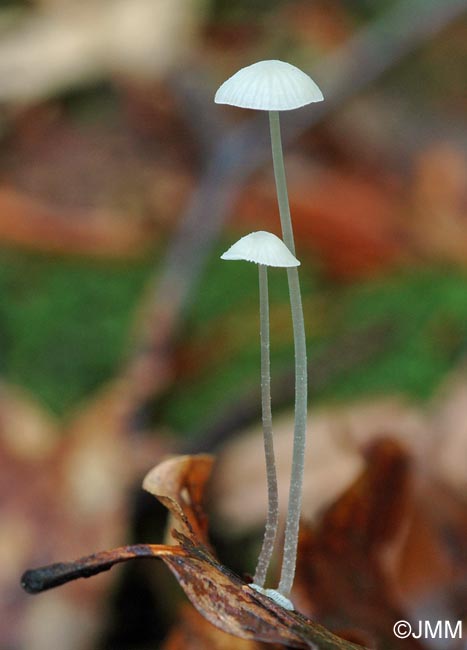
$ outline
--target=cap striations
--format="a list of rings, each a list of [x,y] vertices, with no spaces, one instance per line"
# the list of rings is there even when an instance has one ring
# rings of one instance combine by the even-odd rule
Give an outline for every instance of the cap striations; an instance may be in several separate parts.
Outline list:
[[[281,239],[272,233],[264,231],[257,231],[243,237],[230,247],[220,258],[224,260],[242,260],[273,267],[292,267],[299,266],[300,263],[290,251]]]
[[[316,83],[306,74],[296,67],[286,62],[278,60],[261,61],[241,69],[221,85],[215,96],[215,102],[221,104],[228,104],[239,107],[261,110],[272,110],[279,111],[295,109],[310,103],[322,101],[323,95]]]

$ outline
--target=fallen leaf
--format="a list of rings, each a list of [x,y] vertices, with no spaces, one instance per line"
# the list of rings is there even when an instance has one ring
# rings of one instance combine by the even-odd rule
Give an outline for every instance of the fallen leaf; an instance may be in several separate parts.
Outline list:
[[[47,10],[26,13],[16,26],[5,35],[0,46],[0,74],[4,81],[0,94],[2,102],[21,103],[33,102],[86,80],[92,80],[112,74],[132,74],[136,76],[162,76],[186,59],[202,16],[200,7],[185,0],[161,0],[155,3],[150,0],[134,0],[130,3],[114,1],[98,4],[72,5],[51,3]]]
[[[261,426],[257,425],[236,436],[222,448],[213,475],[214,512],[221,528],[228,525],[231,536],[239,536],[263,525],[267,508],[266,475],[263,456],[263,435]],[[303,515],[309,520],[317,511],[332,503],[355,478],[362,469],[362,461],[358,450],[342,443],[339,430],[340,422],[333,420],[327,412],[312,412],[309,419],[310,440],[306,452],[303,498]],[[276,417],[274,428],[274,441],[279,494],[280,518],[285,521],[292,454],[293,432],[293,414]]]
[[[57,647],[66,650],[88,647],[100,630],[105,613],[100,607],[110,586],[110,579],[76,583],[59,599],[28,599],[19,587],[17,576],[27,564],[47,562],[57,555],[78,554],[80,550],[94,542],[111,548],[125,532],[131,502],[128,498],[136,476],[147,470],[148,460],[168,452],[162,437],[128,436],[128,419],[135,406],[135,396],[123,379],[109,385],[65,423],[60,423],[24,391],[2,384],[0,394],[0,590],[0,637],[5,647],[41,650],[45,647]],[[66,631],[70,625],[73,610],[75,620],[86,620],[76,636],[67,640]],[[46,613],[54,625],[36,627]],[[63,616],[53,611],[58,601]]]
[[[145,481],[146,487],[167,507],[177,523],[178,530],[171,531],[178,545],[155,545],[141,544],[98,553],[70,563],[60,563],[27,571],[23,576],[22,585],[28,592],[37,593],[80,577],[88,577],[107,570],[115,564],[142,557],[156,557],[162,559],[172,571],[192,603],[205,618],[225,632],[241,638],[288,645],[292,647],[355,650],[359,647],[338,637],[322,626],[308,619],[298,612],[286,610],[268,597],[255,591],[240,577],[219,563],[195,532],[205,530],[205,517],[201,503],[210,465],[212,461],[207,455],[190,457],[184,456],[168,460],[151,470]]]
[[[279,13],[277,17],[282,28],[285,23],[298,42],[307,45],[313,42],[313,48],[322,52],[332,52],[335,48],[344,43],[349,39],[354,28],[353,21],[349,13],[341,2],[334,0],[318,1],[311,4],[303,0],[290,4],[286,4]]]
[[[346,169],[317,168],[301,156],[289,160],[287,166],[288,171],[290,208],[294,218],[294,230],[302,249],[317,253],[327,272],[340,279],[353,279],[367,276],[386,268],[399,265],[408,258],[403,233],[393,217],[400,209],[399,202],[392,189],[376,179],[367,179]],[[237,220],[243,224],[254,223],[269,230],[276,211],[274,186],[271,177],[267,175],[246,187],[236,211],[242,216]]]
[[[405,536],[394,563],[394,580],[400,599],[408,611],[416,611],[420,620],[433,618],[433,612],[439,613],[439,617],[455,621],[463,619],[467,616],[467,512],[464,500],[449,487],[428,476],[418,488],[415,504]]]
[[[463,620],[467,613],[465,594],[467,590],[467,512],[462,500],[445,487],[420,472],[410,455],[399,442],[385,437],[372,442],[367,451],[366,468],[360,476],[322,515],[319,522],[314,528],[302,526],[300,539],[294,597],[304,612],[336,630],[353,630],[367,638],[366,645],[396,648],[419,648],[428,646],[428,639],[409,637],[400,640],[394,634],[393,627],[398,620],[412,621]]]
[[[200,455],[196,456],[181,456],[170,459],[157,466],[146,475],[143,484],[143,489],[156,497],[171,512],[172,520],[167,529],[172,535],[172,541],[177,541],[173,533],[178,532],[189,538],[193,544],[203,543],[204,547],[209,547],[207,531],[208,527],[208,520],[203,507],[203,498],[206,486],[211,474],[214,458],[208,455]]]
[[[126,214],[126,220],[108,211],[100,210],[88,211],[69,208],[65,217],[62,209],[48,205],[36,199],[30,198],[11,187],[0,187],[0,239],[4,244],[25,247],[30,249],[63,254],[92,255],[100,257],[130,257],[140,255],[149,249],[147,223],[136,224]]]
[[[465,458],[467,458],[467,379],[466,370],[463,366],[459,371],[448,377],[435,399],[432,411],[432,443],[429,461],[432,472],[441,482],[449,486],[467,503],[467,474],[465,470]]]
[[[240,639],[224,632],[210,623],[193,608],[189,605],[186,605],[180,609],[177,621],[177,625],[173,627],[162,647],[162,650],[206,650],[207,647],[211,650],[264,650],[266,647],[272,650],[275,646],[268,645],[254,640]],[[283,646],[276,646],[279,648]]]
[[[387,433],[390,426],[393,438],[403,442],[418,459],[429,445],[426,436],[429,426],[428,418],[420,408],[400,396],[375,398],[339,405],[310,409],[308,424],[309,440],[306,449],[306,468],[303,493],[303,517],[308,521],[312,521],[338,498],[355,480],[365,465],[362,450],[372,441]],[[267,496],[263,454],[263,438],[261,426],[257,425],[246,430],[227,442],[220,451],[213,475],[213,506],[216,516],[224,526],[228,521],[230,534],[237,536],[248,534],[254,529],[262,527],[267,507]],[[276,417],[274,429],[277,468],[280,499],[281,518],[285,520],[293,437],[293,414]]]
[[[304,611],[336,629],[355,629],[370,637],[376,647],[421,648],[421,643],[411,637],[400,641],[393,635],[393,624],[407,617],[398,598],[391,571],[391,552],[404,534],[412,505],[412,478],[410,457],[399,443],[386,438],[375,441],[368,451],[366,469],[344,494],[325,512],[316,530],[302,527],[300,541],[294,594]]]
[[[446,141],[434,141],[424,148],[415,159],[413,165],[413,173],[414,181],[409,198],[414,217],[407,221],[407,228],[414,241],[417,251],[429,259],[439,262],[447,261],[465,266],[467,258],[467,222],[465,216],[465,205],[467,194],[467,159],[464,151],[457,143]]]

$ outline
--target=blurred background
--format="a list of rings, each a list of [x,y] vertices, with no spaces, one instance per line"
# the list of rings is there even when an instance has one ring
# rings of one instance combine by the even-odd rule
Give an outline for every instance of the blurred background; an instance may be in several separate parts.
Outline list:
[[[215,89],[239,68],[262,59],[281,58],[307,71],[320,86],[327,101],[281,115],[292,213],[301,274],[310,363],[310,426],[303,516],[312,526],[366,468],[366,447],[383,436],[410,459],[415,488],[409,499],[423,520],[403,519],[401,528],[418,531],[408,548],[399,542],[390,582],[380,613],[396,602],[403,614],[457,620],[467,616],[467,375],[467,132],[466,128],[467,0],[2,0],[0,8],[0,645],[5,650],[131,650],[217,647],[215,639],[181,606],[183,595],[163,564],[145,561],[32,598],[21,591],[18,578],[25,569],[128,543],[162,541],[164,509],[139,489],[144,474],[168,454],[210,452],[219,456],[211,491],[212,537],[222,560],[238,572],[252,572],[265,518],[266,497],[260,424],[257,273],[253,265],[221,262],[218,256],[240,236],[261,228],[280,234],[268,140],[267,115],[213,104]],[[285,508],[293,415],[293,349],[286,276],[279,270],[270,272],[272,373],[280,490]],[[357,627],[382,647],[396,647],[391,621],[375,624],[375,614],[358,616],[343,604],[327,610],[303,579],[296,603],[333,629]],[[191,631],[182,643],[180,621]]]

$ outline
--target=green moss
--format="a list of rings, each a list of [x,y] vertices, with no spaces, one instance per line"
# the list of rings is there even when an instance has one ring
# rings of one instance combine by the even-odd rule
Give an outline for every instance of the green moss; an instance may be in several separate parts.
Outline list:
[[[365,394],[402,391],[416,398],[426,398],[430,396],[444,376],[461,358],[467,342],[467,277],[465,273],[440,269],[430,269],[410,272],[356,286],[337,294],[334,317],[351,331],[359,326],[367,326],[377,322],[387,322],[393,329],[394,334],[391,345],[381,357],[355,372],[351,376],[328,387],[322,396],[343,398]]]
[[[67,260],[36,255],[27,255],[3,251],[0,260],[0,333],[2,341],[2,370],[7,380],[24,386],[33,392],[58,414],[62,414],[113,375],[126,350],[128,330],[132,320],[135,306],[149,272],[149,263],[122,264],[96,263],[80,260]]]
[[[392,333],[380,352],[367,362],[333,376],[314,398],[315,402],[333,399],[348,399],[379,393],[402,391],[415,398],[428,398],[449,370],[457,363],[467,347],[467,277],[465,273],[441,269],[410,271],[376,280],[370,280],[347,288],[321,289],[314,275],[304,268],[302,275],[309,335],[309,357],[326,361],[327,354],[332,355],[334,345],[345,335],[382,323],[390,326]],[[188,433],[215,419],[227,405],[259,386],[259,350],[257,336],[253,335],[234,356],[229,356],[219,367],[204,367],[200,359],[200,371],[188,381],[180,381],[167,402],[166,419],[177,430]],[[217,304],[219,317],[230,309],[244,315],[244,327],[251,331],[250,319],[257,319],[255,269],[251,272],[250,265],[224,263],[210,278],[206,277],[199,297],[190,316],[190,336],[207,335],[216,313]],[[292,336],[289,329],[280,343],[271,349],[273,379],[293,364]],[[271,282],[271,301],[273,305],[288,303],[287,286],[278,275],[277,282]],[[223,325],[224,344],[228,345],[239,326],[238,319],[232,319]],[[203,313],[209,318],[208,322],[203,320]]]
[[[196,296],[187,315],[186,332],[185,336],[189,338],[188,345],[201,340],[197,377],[180,378],[166,402],[164,416],[175,430],[187,433],[212,420],[228,405],[251,389],[258,390],[260,356],[259,333],[258,273],[256,265],[240,262],[221,261],[219,257],[229,244],[225,243],[214,252],[204,274]],[[281,372],[293,356],[293,342],[289,312],[287,274],[281,269],[271,269],[269,273],[269,291],[271,315],[271,367],[273,372]],[[316,276],[310,272],[301,278],[304,296],[314,294],[316,287]],[[209,362],[209,347],[228,351]],[[275,312],[279,312],[280,323],[275,322]],[[216,361],[221,356],[221,364]]]
[[[241,313],[253,308],[259,319],[258,292],[258,271],[255,264],[220,260],[220,255],[232,244],[226,241],[216,247],[211,256],[187,315],[187,328],[191,334],[201,332],[211,326],[213,319],[222,318],[225,314],[235,312]],[[269,269],[269,294],[271,305],[279,304],[288,301],[288,287],[286,273],[281,269]],[[302,289],[305,295],[312,292],[317,282],[315,275],[309,272],[302,279]]]
[[[61,416],[114,375],[128,348],[128,335],[137,305],[147,280],[153,273],[151,262],[120,264],[70,260],[2,251],[0,260],[0,371],[6,380],[26,387]],[[311,362],[324,365],[342,337],[382,322],[392,327],[392,334],[373,358],[330,376],[313,401],[356,398],[373,394],[401,391],[420,399],[429,397],[449,370],[458,362],[467,349],[467,274],[454,270],[438,269],[409,271],[343,288],[324,286],[314,270],[304,267],[301,274]],[[177,431],[187,434],[212,421],[237,399],[259,388],[259,365],[258,280],[255,265],[220,261],[219,256],[226,246],[219,246],[212,256],[186,316],[180,343],[182,352],[188,355],[188,367],[181,365],[179,377],[155,415]],[[272,380],[293,367],[293,348],[286,275],[278,269],[270,272]]]

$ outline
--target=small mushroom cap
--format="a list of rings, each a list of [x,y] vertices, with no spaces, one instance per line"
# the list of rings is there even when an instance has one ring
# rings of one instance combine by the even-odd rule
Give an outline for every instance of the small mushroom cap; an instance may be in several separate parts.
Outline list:
[[[301,264],[290,251],[281,239],[272,233],[264,231],[258,231],[249,234],[241,238],[226,251],[221,257],[221,259],[228,260],[243,260],[273,267],[294,267]]]
[[[261,110],[270,110],[279,111],[295,109],[314,102],[318,102],[323,100],[322,92],[317,85],[309,76],[293,65],[279,60],[264,60],[241,69],[221,85],[215,96],[215,102],[221,104],[228,104],[239,107]]]

